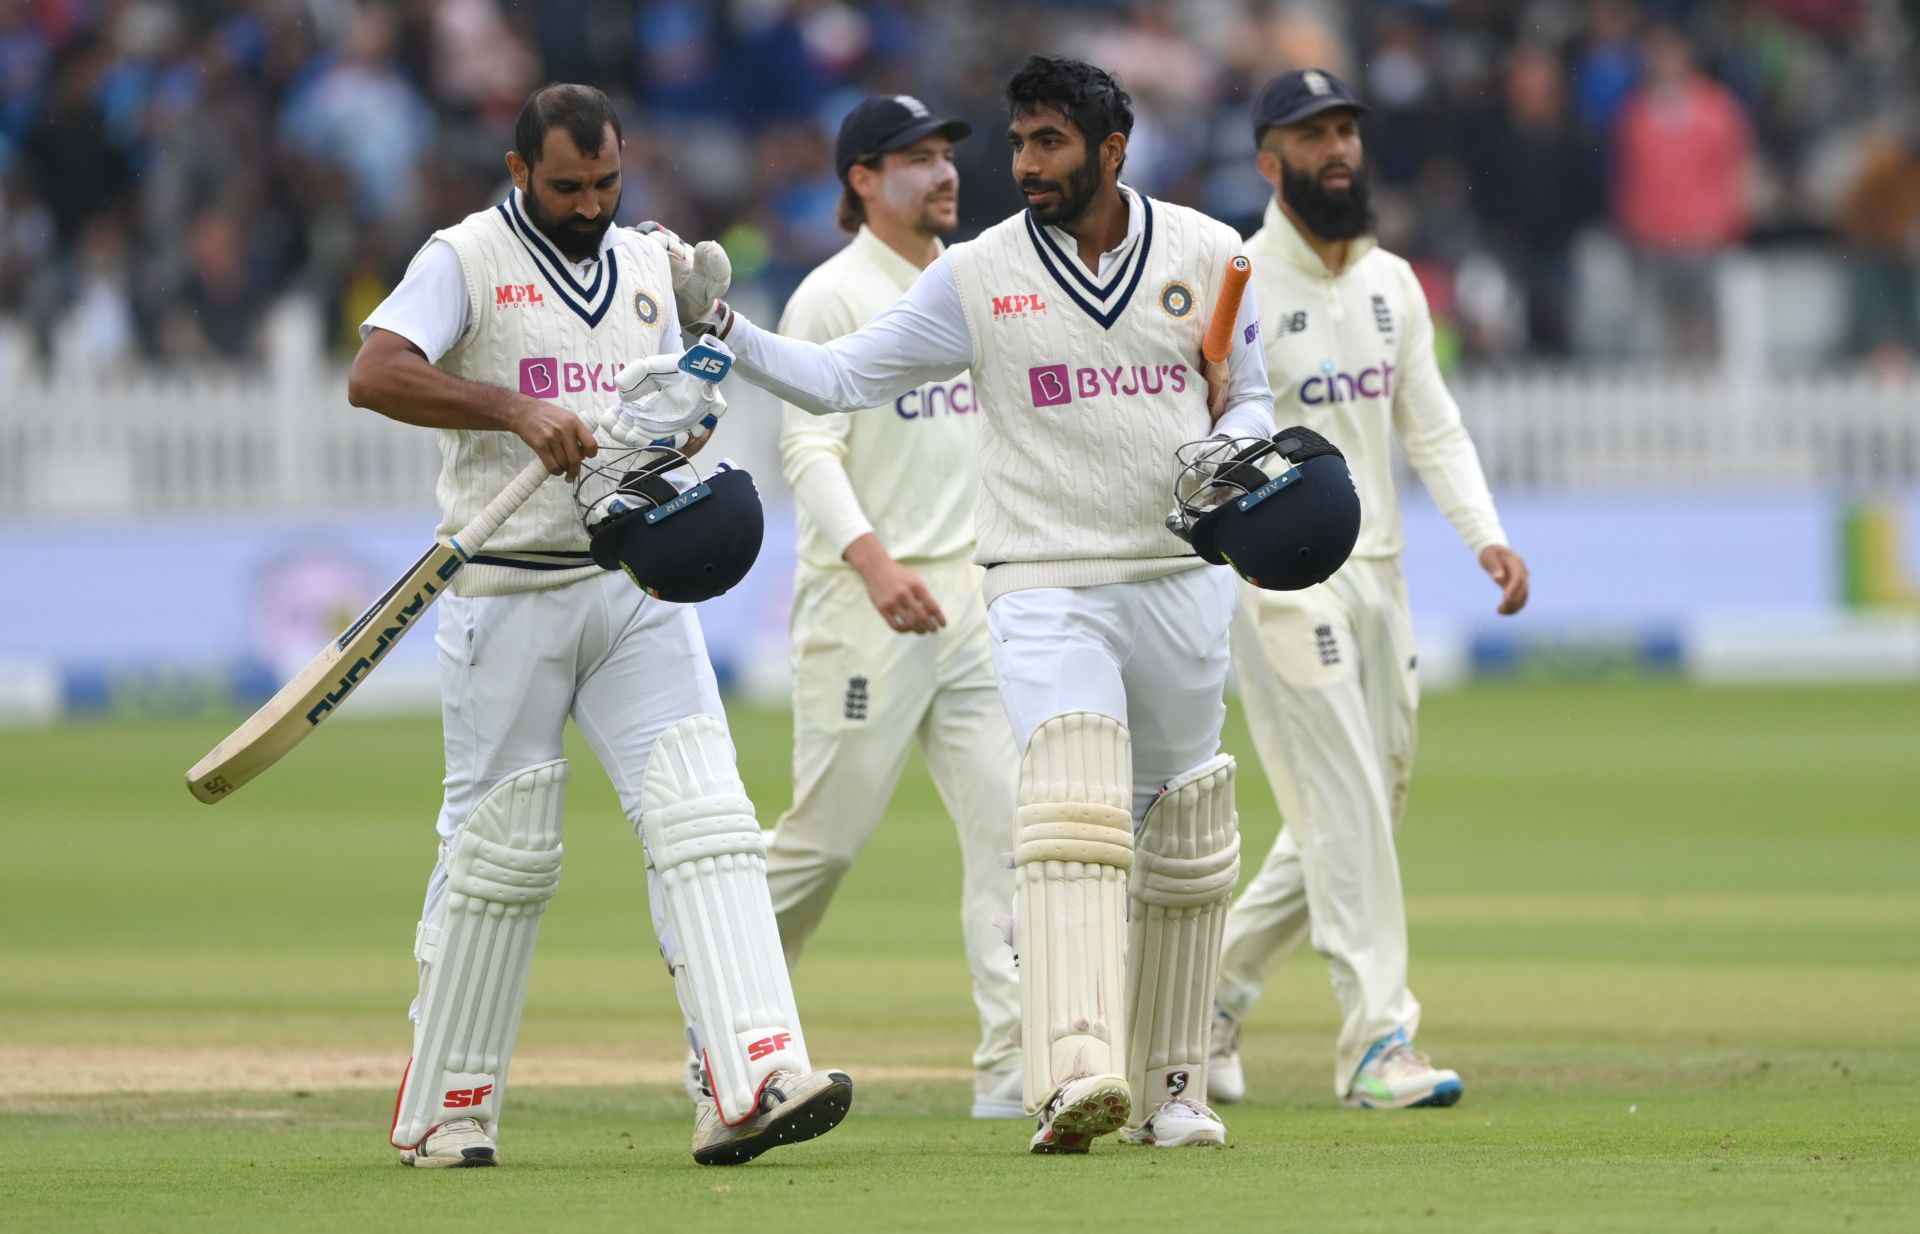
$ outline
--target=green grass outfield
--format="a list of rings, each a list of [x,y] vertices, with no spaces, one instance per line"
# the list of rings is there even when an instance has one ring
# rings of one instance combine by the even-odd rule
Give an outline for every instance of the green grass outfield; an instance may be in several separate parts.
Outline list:
[[[763,1231],[973,1230],[1786,1231],[1920,1230],[1920,688],[1702,690],[1672,683],[1486,686],[1431,698],[1403,849],[1425,1049],[1466,1076],[1466,1100],[1451,1111],[1342,1112],[1331,1097],[1332,998],[1318,957],[1297,956],[1254,1012],[1245,1042],[1255,1103],[1229,1110],[1230,1148],[1157,1154],[1103,1142],[1089,1158],[1028,1158],[1025,1125],[966,1120],[971,1013],[958,949],[953,835],[917,767],[796,975],[815,1060],[849,1069],[860,1083],[854,1116],[835,1134],[734,1170],[698,1169],[686,1154],[691,1116],[672,1081],[679,1020],[647,926],[639,848],[584,746],[576,746],[564,885],[544,927],[498,1171],[418,1172],[398,1168],[383,1138],[409,1042],[410,949],[439,784],[437,724],[416,718],[339,720],[234,800],[212,809],[191,800],[180,776],[229,723],[129,721],[0,733],[0,1230]],[[787,716],[741,709],[733,717],[749,787],[769,823],[787,800]],[[1240,795],[1250,855],[1263,853],[1279,821],[1250,759]]]

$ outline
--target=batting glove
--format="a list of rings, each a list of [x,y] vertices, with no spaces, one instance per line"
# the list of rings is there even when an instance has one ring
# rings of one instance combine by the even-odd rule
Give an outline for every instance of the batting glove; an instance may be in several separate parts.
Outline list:
[[[660,223],[647,220],[633,229],[660,246],[668,257],[678,314],[684,330],[691,334],[709,333],[718,328],[716,319],[725,306],[719,301],[731,287],[731,261],[722,246],[710,239],[691,245]]]
[[[682,449],[693,439],[713,430],[728,405],[717,383],[679,370],[683,355],[673,353],[636,360],[623,367],[615,380],[621,392],[621,400],[601,413],[598,427],[612,440],[624,446]]]

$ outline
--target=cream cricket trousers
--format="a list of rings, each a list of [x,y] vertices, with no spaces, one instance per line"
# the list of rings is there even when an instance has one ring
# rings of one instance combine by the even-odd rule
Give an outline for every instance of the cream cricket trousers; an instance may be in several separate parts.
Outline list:
[[[1307,937],[1326,960],[1343,1017],[1334,1070],[1336,1091],[1343,1096],[1370,1045],[1399,1029],[1414,1038],[1421,1011],[1407,984],[1407,928],[1394,839],[1406,798],[1415,747],[1418,692],[1412,627],[1398,559],[1355,559],[1324,584],[1299,592],[1267,592],[1243,584],[1231,642],[1247,722],[1285,825],[1259,871],[1232,907],[1226,922],[1218,1005],[1237,1018],[1246,1015],[1273,969]]]
[[[447,594],[439,601],[437,629],[446,769],[439,823],[440,857],[429,879],[421,921],[436,926],[444,915],[447,883],[446,853],[477,805],[501,779],[525,768],[563,756],[563,733],[571,715],[617,790],[625,815],[638,830],[644,775],[654,744],[669,727],[692,715],[726,719],[695,609],[650,598],[618,571],[578,582],[534,592],[475,597]],[[646,871],[653,925],[671,964],[679,951],[649,862]]]
[[[938,793],[957,830],[961,852],[961,928],[982,1035],[972,1059],[979,1070],[1001,1069],[1018,1061],[1019,1049],[1009,1034],[1021,1017],[1014,960],[994,920],[1011,912],[1014,878],[1002,861],[1010,846],[1018,758],[995,683],[978,567],[964,557],[912,562],[948,617],[947,628],[928,636],[892,631],[873,606],[861,577],[851,568],[798,567],[791,633],[794,694],[793,807],[781,816],[769,838],[766,867],[778,924],[790,969],[822,920],[841,881],[885,814],[914,744],[920,746]]]

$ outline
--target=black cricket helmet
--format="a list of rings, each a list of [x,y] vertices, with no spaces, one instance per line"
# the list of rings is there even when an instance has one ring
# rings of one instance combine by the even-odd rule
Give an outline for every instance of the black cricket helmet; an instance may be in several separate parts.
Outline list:
[[[1341,450],[1315,432],[1296,425],[1267,438],[1213,439],[1185,444],[1175,453],[1181,468],[1174,488],[1175,506],[1167,527],[1192,545],[1201,558],[1213,564],[1229,564],[1253,586],[1276,591],[1300,590],[1324,582],[1346,562],[1357,539],[1362,511],[1356,488]]]
[[[622,570],[647,594],[674,603],[693,603],[717,597],[739,583],[755,563],[765,530],[761,502],[749,473],[724,461],[703,478],[696,472],[690,459],[678,450],[650,447],[605,453],[584,464],[574,494],[588,530],[592,557],[604,570]]]

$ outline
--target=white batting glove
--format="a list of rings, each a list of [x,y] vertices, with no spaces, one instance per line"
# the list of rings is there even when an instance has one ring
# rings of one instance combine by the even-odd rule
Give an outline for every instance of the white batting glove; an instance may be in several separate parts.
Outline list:
[[[636,360],[623,367],[615,380],[621,392],[621,400],[601,413],[598,426],[610,439],[626,447],[659,447],[680,450],[695,438],[713,430],[728,406],[716,383],[680,371],[681,354],[668,354]]]
[[[722,246],[710,239],[691,245],[660,223],[647,220],[633,229],[659,245],[668,256],[676,305],[683,328],[690,333],[704,333],[702,325],[712,328],[721,297],[729,291],[731,280],[730,259]]]

